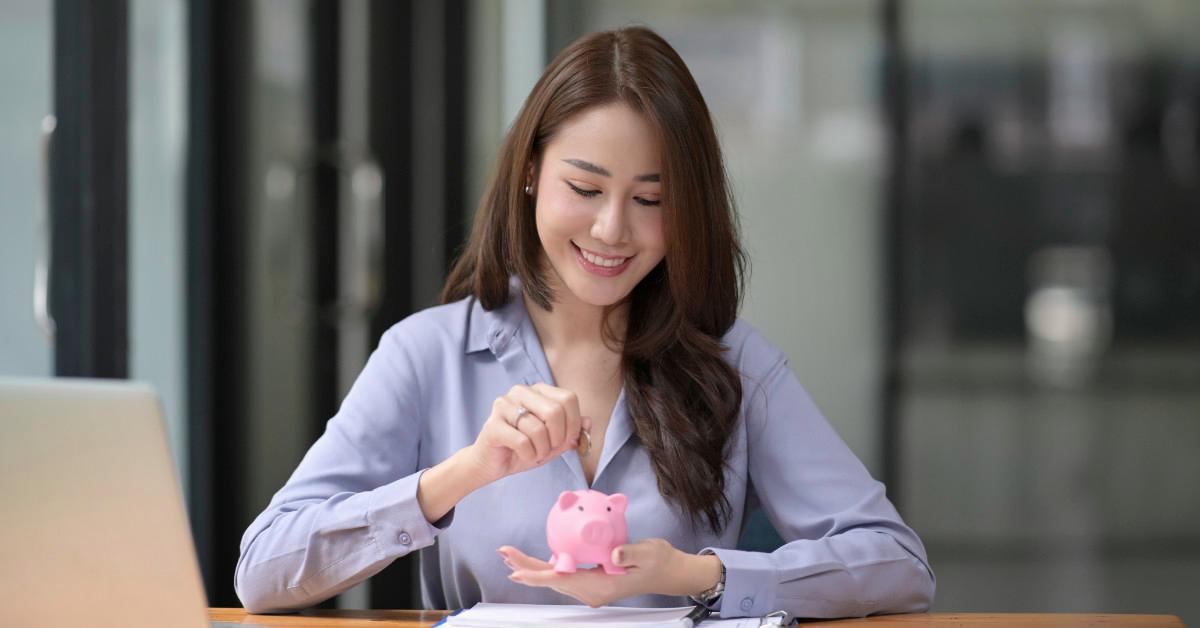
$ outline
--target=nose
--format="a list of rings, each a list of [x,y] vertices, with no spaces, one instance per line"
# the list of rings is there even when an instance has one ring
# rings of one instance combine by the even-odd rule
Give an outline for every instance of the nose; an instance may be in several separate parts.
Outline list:
[[[592,521],[585,524],[581,532],[581,537],[584,542],[593,545],[605,545],[609,543],[613,536],[613,531],[611,526],[607,523],[599,521]]]
[[[596,216],[590,235],[594,238],[610,246],[616,246],[627,241],[632,236],[629,232],[629,223],[624,202],[618,195],[613,195],[611,201],[605,204]]]

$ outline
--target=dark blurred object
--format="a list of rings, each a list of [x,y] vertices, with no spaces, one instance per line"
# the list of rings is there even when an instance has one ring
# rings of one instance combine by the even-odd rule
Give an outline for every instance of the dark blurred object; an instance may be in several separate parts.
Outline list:
[[[1112,258],[1115,342],[1164,338],[1200,340],[1200,188],[1196,155],[1200,152],[1200,67],[1184,58],[1115,58],[1103,51],[1103,40],[1049,48],[1062,59],[1026,55],[1019,59],[915,57],[911,85],[911,195],[906,204],[907,318],[913,340],[938,342],[953,339],[1020,339],[1025,335],[1024,309],[1030,290],[1027,271],[1031,258],[1047,246],[1090,246],[1108,251]],[[1076,34],[1075,42],[1092,41]]]

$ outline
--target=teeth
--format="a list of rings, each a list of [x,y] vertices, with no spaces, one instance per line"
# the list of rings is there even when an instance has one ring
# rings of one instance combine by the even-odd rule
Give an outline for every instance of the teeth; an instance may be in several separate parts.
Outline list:
[[[596,265],[606,267],[613,267],[618,266],[624,262],[627,258],[608,259],[599,257],[592,254],[587,251],[580,248],[580,250],[584,257],[590,262]]]

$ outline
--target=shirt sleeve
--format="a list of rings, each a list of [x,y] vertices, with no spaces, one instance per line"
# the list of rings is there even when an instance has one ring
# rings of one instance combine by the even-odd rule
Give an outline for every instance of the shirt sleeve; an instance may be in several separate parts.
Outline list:
[[[718,605],[721,617],[759,616],[782,609],[799,618],[857,617],[883,613],[924,612],[932,605],[936,582],[920,539],[903,521],[886,496],[884,486],[873,478],[827,422],[788,366],[781,353],[766,374],[744,387],[748,466],[751,483],[767,515],[786,543],[772,553],[710,548],[726,567],[726,586]]]
[[[309,607],[339,593],[372,576],[399,557],[429,545],[453,520],[453,510],[433,525],[426,520],[417,501],[418,480],[425,469],[418,469],[418,443],[421,431],[419,374],[396,326],[386,332],[322,436],[311,447],[289,480],[243,534],[235,577],[236,592],[249,612],[283,612]]]

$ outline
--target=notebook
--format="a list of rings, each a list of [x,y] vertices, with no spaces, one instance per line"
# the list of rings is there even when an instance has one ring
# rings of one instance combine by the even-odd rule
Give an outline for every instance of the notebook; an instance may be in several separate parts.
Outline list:
[[[513,627],[534,628],[553,626],[557,628],[589,628],[595,626],[620,626],[624,628],[691,628],[695,625],[691,617],[694,607],[652,608],[605,607],[595,608],[579,605],[550,605],[479,603],[474,606],[446,619],[444,625],[452,627],[477,628],[509,628]],[[736,619],[705,619],[699,622],[704,628],[758,628],[761,620],[753,618]]]

